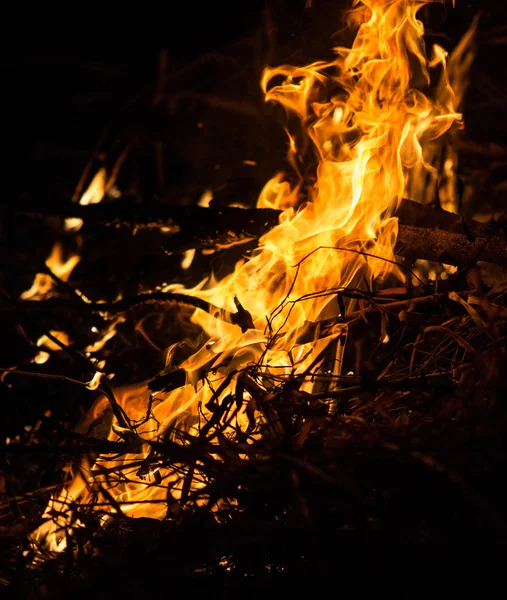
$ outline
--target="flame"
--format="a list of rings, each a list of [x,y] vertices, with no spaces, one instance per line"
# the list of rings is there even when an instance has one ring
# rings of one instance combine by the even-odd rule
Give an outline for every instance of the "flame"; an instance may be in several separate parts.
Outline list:
[[[205,190],[200,199],[198,203],[198,206],[208,208],[213,198],[213,195],[212,190],[206,189],[208,190]]]
[[[65,261],[63,246],[57,241],[53,246],[51,253],[45,262],[46,266],[62,281],[66,282],[73,270],[80,260],[80,255],[72,253]],[[24,300],[39,300],[51,294],[54,286],[54,281],[48,273],[37,273],[31,287],[20,295],[20,298]]]
[[[195,256],[195,249],[190,249],[185,251],[182,259],[180,265],[181,263],[181,268],[184,270],[188,269],[191,266]]]
[[[97,172],[86,191],[84,192],[79,201],[79,204],[84,205],[96,204],[101,202],[106,192],[107,175],[105,168],[100,168]]]
[[[39,347],[43,346],[53,351],[60,351],[61,347],[57,344],[50,338],[46,335],[42,335],[38,340],[36,345]],[[65,345],[69,345],[70,342],[68,334],[66,332],[55,330],[51,330],[50,334],[61,342]]]
[[[433,139],[423,139],[421,144],[422,148],[423,162],[414,168],[407,186],[407,197],[428,205],[435,200],[438,192],[438,198],[442,207],[447,211],[459,213],[459,205],[457,172],[458,168],[458,156],[454,146],[455,137],[459,128],[452,128],[448,135]],[[435,45],[434,56],[431,64],[435,67],[439,67],[441,72],[436,92],[437,98],[442,99],[446,98],[447,105],[461,111],[469,80],[469,71],[475,55],[475,47],[474,38],[479,24],[476,16],[465,34],[446,61],[447,54],[444,49]]]
[[[423,39],[424,27],[415,14],[429,0],[364,0],[362,4],[356,1],[348,20],[360,26],[352,48],[335,47],[335,60],[301,67],[285,66],[265,69],[261,83],[266,101],[281,104],[290,116],[299,119],[299,131],[288,133],[288,158],[296,176],[292,184],[279,172],[263,188],[257,206],[283,210],[279,224],[263,236],[252,258],[240,261],[232,274],[217,282],[213,278],[190,290],[174,284],[166,288],[207,300],[214,309],[193,311],[191,322],[200,326],[207,342],[178,364],[174,347],[167,352],[169,367],[185,370],[186,384],[171,391],[151,395],[143,385],[117,390],[117,400],[133,424],[132,429],[120,428],[102,397],[84,421],[83,431],[100,417],[106,424],[107,440],[131,443],[132,452],[119,458],[103,453],[93,465],[86,460],[76,469],[59,497],[52,500],[46,516],[57,510],[60,530],[74,523],[63,505],[95,503],[97,509],[112,512],[121,509],[126,515],[163,518],[167,510],[168,489],[175,503],[180,499],[184,476],[157,463],[150,441],[173,439],[177,427],[191,436],[199,432],[199,409],[218,396],[219,403],[235,392],[240,376],[248,367],[258,389],[268,394],[275,384],[299,374],[303,378],[302,391],[316,391],[321,373],[340,374],[348,326],[337,318],[354,307],[352,299],[339,305],[337,295],[341,290],[378,285],[388,276],[404,279],[393,252],[399,226],[393,212],[408,189],[432,168],[422,149],[462,122],[451,78],[445,74],[446,53],[436,45],[429,60],[426,55]],[[54,549],[61,549],[62,541],[46,523],[34,536]],[[234,427],[245,428],[248,422],[245,412],[251,397],[249,391],[243,391],[244,407],[235,415]],[[443,75],[434,100],[426,95],[434,70]],[[310,177],[301,175],[301,162],[314,167]],[[206,191],[199,205],[207,205],[212,195]],[[335,324],[321,329],[324,320]],[[196,475],[192,486],[202,485]],[[158,484],[145,480],[158,476]],[[213,373],[204,379],[202,372]],[[111,496],[116,503],[105,502]]]
[[[44,348],[37,353],[33,360],[36,364],[45,364],[51,355],[46,350],[57,352],[61,350],[61,346],[54,342],[48,335],[44,334],[37,341],[36,346]],[[49,333],[63,344],[67,346],[70,344],[69,336],[66,332],[55,330],[51,330]]]

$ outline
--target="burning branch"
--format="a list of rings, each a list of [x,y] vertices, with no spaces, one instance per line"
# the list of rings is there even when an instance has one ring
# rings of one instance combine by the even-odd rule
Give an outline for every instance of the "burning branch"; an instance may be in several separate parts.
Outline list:
[[[13,312],[21,310],[28,313],[71,314],[109,314],[114,315],[123,314],[140,307],[152,304],[159,305],[170,303],[180,304],[208,310],[210,305],[204,301],[186,294],[180,294],[168,292],[151,292],[113,302],[86,302],[68,301],[56,298],[47,300],[18,302],[5,305],[0,307],[1,312]]]
[[[89,232],[98,226],[122,227],[134,230],[146,228],[167,230],[168,239],[163,244],[166,252],[179,252],[193,248],[215,251],[259,238],[277,224],[281,213],[275,209],[210,208],[157,205],[156,209],[131,205],[123,206],[97,204],[88,206],[72,205],[43,212],[23,211],[17,215],[37,219],[53,217],[82,219]],[[435,209],[404,198],[393,215],[399,220],[399,231],[396,249],[398,255],[444,263],[462,267],[469,266],[478,260],[507,266],[507,239],[505,227],[497,222],[485,223],[475,221],[465,224],[459,215]]]
[[[17,212],[18,216],[34,219],[56,218],[61,219],[76,218],[84,221],[84,226],[80,233],[91,233],[98,227],[125,228],[135,231],[142,229],[159,229],[169,236],[164,248],[169,252],[179,252],[193,248],[210,248],[225,247],[257,238],[277,224],[280,212],[272,209],[246,209],[227,207],[216,209],[197,206],[179,206],[159,204],[154,207],[141,205],[125,201],[120,207],[114,204],[98,204],[83,206],[74,204],[55,207],[48,203],[44,203],[44,211],[25,209]]]

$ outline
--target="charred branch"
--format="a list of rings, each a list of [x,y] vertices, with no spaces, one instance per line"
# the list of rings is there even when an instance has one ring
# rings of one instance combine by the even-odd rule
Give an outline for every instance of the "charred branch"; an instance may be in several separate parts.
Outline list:
[[[158,205],[154,207],[127,203],[119,207],[113,204],[87,206],[73,205],[41,211],[22,210],[15,215],[31,218],[81,218],[84,223],[83,231],[91,231],[98,226],[104,226],[136,230],[146,228],[162,230],[168,236],[163,244],[166,252],[180,252],[194,247],[212,252],[259,238],[278,223],[280,211],[269,209],[243,209],[234,207],[206,208],[195,206]],[[507,238],[504,228],[496,223],[482,223],[475,221],[465,224],[460,216],[444,211],[435,209],[403,199],[395,214],[399,220],[399,233],[396,251],[397,255],[446,263],[462,267],[472,264],[478,260],[507,266]]]
[[[223,246],[230,246],[257,238],[277,224],[280,211],[268,209],[245,209],[233,207],[215,208],[160,204],[155,206],[141,205],[129,201],[122,203],[121,207],[115,204],[99,204],[87,206],[77,204],[53,206],[49,203],[42,208],[18,210],[13,215],[34,219],[53,219],[74,218],[83,219],[83,227],[80,232],[87,233],[92,232],[98,227],[127,228],[135,232],[141,229],[159,229],[168,236],[164,246],[167,252],[176,252],[198,247],[218,249]],[[11,215],[13,210],[4,208],[0,211]]]
[[[396,212],[399,222],[399,232],[396,251],[399,255],[429,260],[464,267],[471,265],[478,260],[503,265],[507,264],[507,239],[505,229],[498,223],[484,223],[473,221],[465,224],[460,216],[445,211],[432,209],[413,201],[403,200]]]
[[[21,301],[16,303],[12,302],[1,307],[2,312],[10,311],[15,312],[21,309],[26,312],[67,314],[71,315],[77,312],[81,314],[99,314],[104,313],[116,315],[126,313],[131,310],[151,304],[160,304],[175,303],[209,310],[209,303],[188,295],[166,292],[153,292],[139,295],[131,298],[127,298],[114,302],[92,303],[81,301],[69,301],[56,298],[39,301]]]

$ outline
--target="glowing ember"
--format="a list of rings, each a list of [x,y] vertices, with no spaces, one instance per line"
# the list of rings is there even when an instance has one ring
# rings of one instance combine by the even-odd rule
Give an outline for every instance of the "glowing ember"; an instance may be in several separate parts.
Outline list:
[[[248,372],[252,386],[267,395],[276,383],[300,376],[302,393],[321,390],[323,376],[339,375],[348,326],[337,318],[353,308],[354,300],[337,303],[339,290],[371,287],[389,276],[404,280],[403,272],[397,267],[394,252],[398,221],[392,216],[400,200],[430,166],[424,156],[423,145],[439,138],[461,119],[449,78],[445,74],[446,53],[435,45],[431,59],[426,58],[422,24],[415,15],[424,3],[419,0],[365,0],[350,16],[360,26],[352,48],[335,48],[336,60],[300,67],[284,66],[266,69],[261,82],[267,101],[279,103],[300,121],[300,132],[289,134],[289,161],[296,170],[301,159],[317,162],[313,180],[290,185],[280,173],[267,183],[260,195],[257,206],[284,210],[278,225],[261,238],[259,247],[252,257],[237,264],[233,274],[217,282],[212,279],[191,290],[174,285],[166,288],[210,302],[211,312],[196,308],[191,319],[206,334],[206,343],[178,362],[176,345],[167,350],[168,366],[186,372],[186,383],[169,392],[151,395],[145,385],[116,390],[116,398],[130,420],[127,428],[108,412],[109,400],[101,398],[79,428],[84,432],[100,417],[109,419],[107,439],[130,444],[131,454],[100,456],[94,464],[86,460],[70,469],[72,476],[62,493],[50,502],[45,515],[48,520],[33,536],[54,551],[64,548],[66,527],[76,526],[68,503],[90,504],[93,499],[97,510],[116,512],[109,498],[128,516],[163,518],[167,510],[168,488],[176,503],[181,497],[187,472],[171,470],[158,463],[153,441],[174,440],[176,428],[190,436],[198,436],[201,419],[211,416],[207,404],[224,401],[239,389],[242,374]],[[259,411],[249,411],[252,390],[243,389],[243,406],[231,408],[230,428],[248,429],[252,418],[264,419]],[[431,69],[444,74],[434,100],[421,91],[429,88]],[[85,203],[99,200],[104,192],[103,177],[91,186]],[[203,486],[196,467],[190,479],[193,490]],[[194,253],[187,253],[181,267],[189,268]],[[207,206],[212,196],[206,192],[199,205]],[[389,338],[384,331],[380,337],[386,344]],[[56,510],[56,524],[49,520]]]

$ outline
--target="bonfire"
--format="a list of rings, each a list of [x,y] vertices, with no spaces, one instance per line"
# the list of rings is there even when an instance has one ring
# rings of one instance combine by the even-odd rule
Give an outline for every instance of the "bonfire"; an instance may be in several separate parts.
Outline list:
[[[139,201],[122,188],[124,168],[137,142],[132,138],[109,158],[110,166],[89,164],[73,196],[58,204],[18,206],[15,218],[53,228],[52,249],[30,285],[16,294],[3,289],[2,311],[18,321],[18,331],[32,349],[28,360],[2,368],[2,381],[14,399],[28,378],[37,378],[82,407],[80,418],[56,418],[49,404],[22,435],[4,440],[5,480],[13,479],[21,456],[38,465],[29,483],[16,495],[1,487],[6,535],[22,540],[3,576],[5,585],[38,586],[42,575],[72,569],[69,591],[88,583],[92,569],[129,568],[169,561],[172,575],[258,575],[328,568],[314,541],[325,539],[345,550],[348,543],[406,539],[412,543],[449,541],[473,515],[479,515],[481,535],[502,535],[504,521],[490,495],[477,488],[477,467],[463,459],[466,449],[501,435],[506,423],[499,401],[504,387],[507,243],[502,222],[463,212],[473,186],[458,175],[459,148],[466,147],[463,105],[474,55],[478,18],[451,51],[436,43],[428,44],[421,15],[428,0],[355,0],[344,18],[355,39],[350,47],[336,46],[330,59],[299,65],[266,66],[259,82],[268,107],[282,109],[287,151],[285,170],[274,173],[260,189],[255,208],[237,194],[218,204],[212,190],[201,190],[199,202]],[[173,265],[174,277],[137,285],[129,291],[80,285],[76,274],[91,252],[100,263],[93,236],[147,249]],[[128,327],[141,344],[129,355]],[[164,102],[163,76],[153,104]],[[113,561],[112,547],[128,549]],[[161,73],[167,66],[167,55],[161,54]],[[28,512],[30,525],[19,526]],[[130,362],[145,361],[137,370]]]

